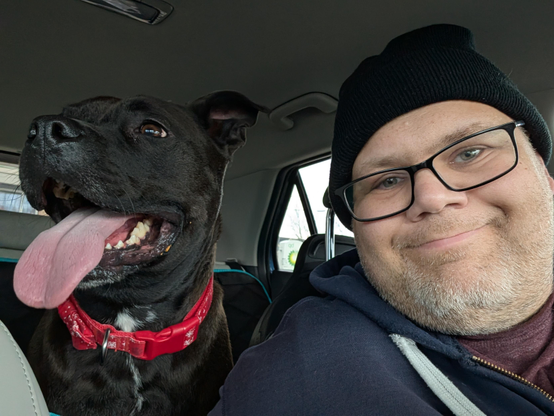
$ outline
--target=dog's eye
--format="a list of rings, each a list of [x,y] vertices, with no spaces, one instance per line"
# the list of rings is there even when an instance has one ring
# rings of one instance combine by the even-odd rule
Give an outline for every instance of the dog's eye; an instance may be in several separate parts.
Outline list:
[[[154,137],[160,137],[162,138],[167,137],[167,132],[161,127],[155,124],[151,123],[146,123],[141,126],[140,129],[141,134],[142,134]]]

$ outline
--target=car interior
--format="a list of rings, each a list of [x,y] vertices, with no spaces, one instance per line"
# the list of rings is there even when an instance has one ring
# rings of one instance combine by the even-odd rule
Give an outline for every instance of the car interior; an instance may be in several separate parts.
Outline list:
[[[247,132],[247,144],[237,151],[227,170],[221,212],[223,226],[216,253],[216,280],[224,287],[224,299],[235,361],[245,349],[270,337],[288,308],[304,296],[323,296],[309,285],[309,272],[327,259],[355,247],[352,234],[335,219],[326,197],[333,124],[341,84],[364,58],[381,52],[389,40],[402,33],[439,22],[463,25],[474,32],[477,49],[511,77],[518,87],[536,106],[554,132],[554,3],[542,0],[473,0],[458,2],[436,0],[356,1],[336,1],[222,2],[178,2],[171,0],[56,0],[46,1],[6,2],[0,16],[0,47],[2,82],[0,105],[0,319],[7,341],[0,340],[0,349],[12,344],[23,369],[27,344],[43,312],[21,305],[12,289],[13,269],[24,250],[40,232],[52,226],[52,221],[28,205],[19,187],[18,162],[32,119],[39,115],[60,113],[63,106],[95,96],[129,97],[136,95],[148,95],[183,104],[216,90],[235,90],[270,110],[259,114],[256,125]],[[14,388],[3,375],[0,379],[1,402],[25,400],[5,393]],[[2,351],[1,369],[8,368]]]

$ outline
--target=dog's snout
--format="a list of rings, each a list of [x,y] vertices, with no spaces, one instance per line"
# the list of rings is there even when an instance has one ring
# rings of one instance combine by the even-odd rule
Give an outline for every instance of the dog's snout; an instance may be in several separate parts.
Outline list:
[[[36,119],[31,124],[28,135],[29,140],[33,140],[38,137],[49,141],[60,142],[60,141],[73,140],[77,138],[83,134],[83,132],[79,125],[74,121],[70,119],[57,116],[44,116]]]

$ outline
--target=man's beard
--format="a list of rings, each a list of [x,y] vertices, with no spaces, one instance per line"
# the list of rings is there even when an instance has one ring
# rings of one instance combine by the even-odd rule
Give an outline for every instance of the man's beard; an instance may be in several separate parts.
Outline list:
[[[483,253],[468,245],[461,249],[452,249],[430,257],[420,257],[410,256],[410,249],[424,241],[424,236],[413,235],[409,241],[395,246],[395,251],[400,253],[401,264],[390,265],[375,255],[359,250],[363,267],[369,279],[383,298],[399,311],[421,326],[443,333],[455,335],[473,335],[499,332],[529,318],[529,310],[537,311],[537,300],[551,293],[552,287],[552,265],[553,239],[552,220],[540,225],[539,219],[545,211],[552,212],[544,203],[535,220],[526,223],[524,229],[513,230],[508,218],[504,216],[498,216],[484,222],[493,232],[495,238],[489,253]],[[432,229],[435,235],[443,235],[440,231],[476,229],[473,225],[462,225],[449,222],[447,227],[431,223],[425,234]]]

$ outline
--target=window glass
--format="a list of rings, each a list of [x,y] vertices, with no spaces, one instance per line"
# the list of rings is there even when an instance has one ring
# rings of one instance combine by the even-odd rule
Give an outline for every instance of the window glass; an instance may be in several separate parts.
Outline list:
[[[329,173],[330,169],[330,159],[325,160],[299,169],[299,173],[306,192],[316,225],[318,234],[324,234],[327,214],[327,209],[323,204],[323,195],[328,186]],[[342,225],[342,224],[335,215],[334,226],[335,234],[349,236],[353,236],[352,232]]]
[[[0,162],[0,210],[33,214],[46,215],[43,211],[39,213],[33,208],[30,205],[20,188],[19,173],[18,165]]]
[[[296,257],[303,241],[307,239],[310,235],[307,217],[296,186],[295,186],[290,198],[279,234],[277,249],[277,269],[283,271],[292,271],[296,262]],[[328,184],[330,164],[330,159],[324,160],[299,169],[300,178],[304,187],[316,226],[317,233],[324,234],[326,225],[327,209],[323,204],[323,196]],[[352,232],[342,225],[335,215],[334,226],[335,234],[353,236]]]
[[[277,266],[278,270],[293,271],[298,251],[303,241],[310,236],[309,228],[305,212],[302,205],[296,185],[292,192],[283,221],[280,229],[277,246]]]

